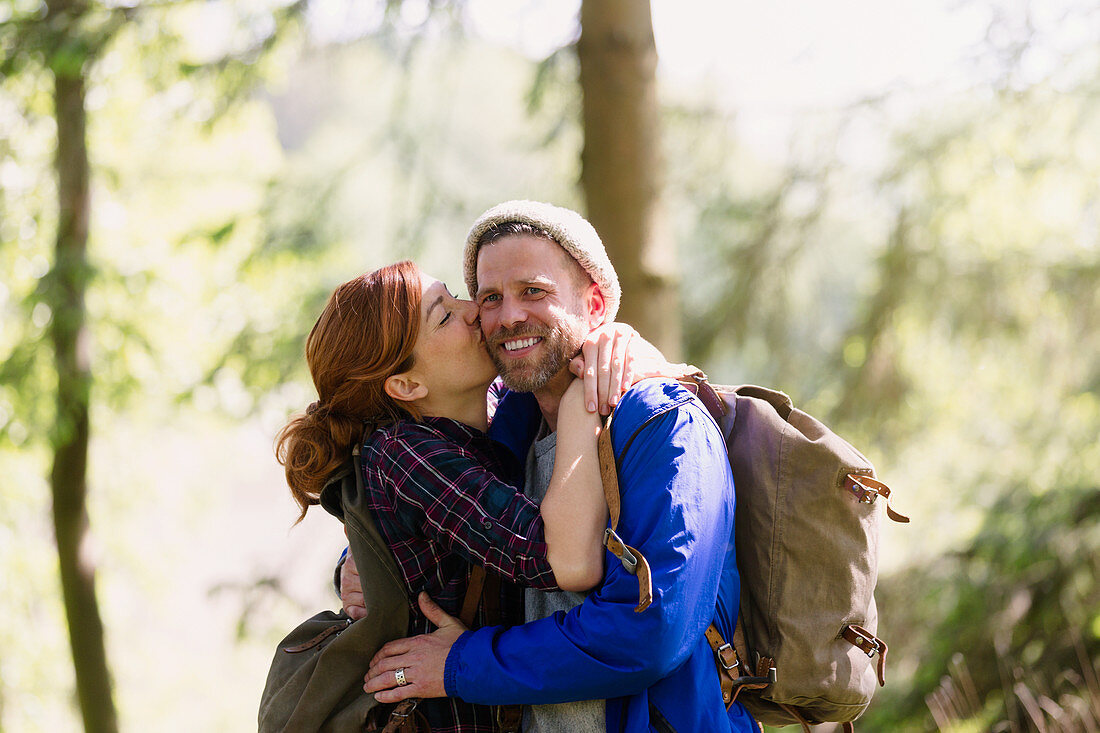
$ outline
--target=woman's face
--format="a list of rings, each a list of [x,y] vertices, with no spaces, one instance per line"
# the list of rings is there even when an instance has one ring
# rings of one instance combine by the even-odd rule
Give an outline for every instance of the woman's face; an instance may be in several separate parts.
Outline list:
[[[422,274],[422,296],[420,329],[414,349],[414,370],[428,388],[431,396],[438,397],[466,392],[472,389],[484,391],[498,373],[487,353],[478,318],[478,308],[473,301],[459,299],[451,294],[445,283]]]

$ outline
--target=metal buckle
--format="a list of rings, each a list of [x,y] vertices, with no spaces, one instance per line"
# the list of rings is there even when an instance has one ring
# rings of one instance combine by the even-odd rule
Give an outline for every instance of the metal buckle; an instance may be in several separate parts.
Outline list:
[[[403,701],[404,705],[400,703],[391,711],[390,716],[393,718],[406,719],[412,716],[418,705],[419,700],[410,698]],[[408,708],[405,712],[400,712],[402,707]]]
[[[880,653],[882,648],[879,641],[875,637],[870,637],[862,633],[858,630],[852,629],[855,639],[854,645],[861,651],[866,654],[869,658],[873,658],[876,654]]]
[[[621,548],[621,554],[615,553],[618,558],[627,572],[633,575],[637,574],[638,561],[620,537],[611,528],[606,528],[603,543],[606,548],[612,539],[616,542],[617,546]]]
[[[848,478],[851,482],[850,489],[860,503],[869,505],[874,504],[879,495],[878,489],[870,488],[864,485],[855,474],[848,474]]]
[[[718,662],[723,669],[727,671],[731,671],[739,667],[739,660],[734,652],[734,661],[732,665],[727,665],[723,657],[723,652],[727,650],[732,650],[732,647],[730,643],[726,643],[715,649],[715,655]]]

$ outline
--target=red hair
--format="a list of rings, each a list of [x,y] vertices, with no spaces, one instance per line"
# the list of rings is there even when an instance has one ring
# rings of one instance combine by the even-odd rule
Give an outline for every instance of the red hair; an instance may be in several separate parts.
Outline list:
[[[277,435],[276,454],[284,469],[292,496],[301,508],[300,521],[310,506],[316,504],[327,478],[347,460],[353,445],[361,439],[367,426],[374,426],[417,415],[412,407],[389,396],[383,388],[387,378],[413,367],[413,350],[419,330],[422,293],[420,269],[410,261],[402,261],[356,278],[337,287],[306,340],[306,358],[319,398],[303,413],[295,415]]]

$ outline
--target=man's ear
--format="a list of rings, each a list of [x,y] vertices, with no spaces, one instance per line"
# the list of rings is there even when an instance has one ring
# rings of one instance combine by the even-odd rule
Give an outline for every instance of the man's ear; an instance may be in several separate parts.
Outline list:
[[[584,298],[585,313],[588,318],[589,325],[594,328],[603,324],[607,314],[607,306],[606,299],[598,283],[592,282],[585,291]]]
[[[428,392],[427,386],[420,382],[409,372],[404,372],[388,377],[384,383],[384,392],[395,400],[403,402],[412,402],[427,396]]]

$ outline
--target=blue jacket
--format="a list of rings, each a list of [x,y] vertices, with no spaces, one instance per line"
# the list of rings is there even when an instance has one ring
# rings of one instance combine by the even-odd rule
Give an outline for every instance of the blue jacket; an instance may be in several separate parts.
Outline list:
[[[713,620],[726,638],[732,638],[740,589],[733,540],[735,490],[721,433],[703,406],[679,384],[664,380],[644,380],[629,391],[617,407],[612,424],[612,439],[618,465],[622,506],[618,534],[646,557],[652,569],[653,603],[645,612],[635,613],[639,583],[608,553],[605,580],[579,607],[516,627],[488,627],[464,633],[452,648],[445,665],[446,694],[482,704],[548,703],[607,698],[607,731],[638,733],[656,731],[757,731],[752,718],[739,703],[725,710],[712,651],[703,632]],[[537,407],[529,395],[507,395],[498,408],[491,432],[523,457],[538,424]]]

